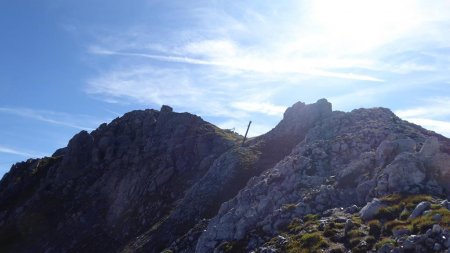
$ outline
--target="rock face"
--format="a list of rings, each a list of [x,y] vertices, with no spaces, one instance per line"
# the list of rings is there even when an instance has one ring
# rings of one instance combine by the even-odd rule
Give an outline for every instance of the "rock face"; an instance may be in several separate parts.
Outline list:
[[[420,194],[425,193],[444,198],[450,197],[450,140],[400,119],[386,108],[360,109],[348,113],[333,111],[330,103],[323,99],[309,105],[300,102],[287,109],[281,122],[267,134],[251,139],[241,146],[242,136],[227,130],[222,130],[189,113],[175,113],[169,106],[163,106],[160,111],[150,110],[130,112],[90,133],[83,131],[73,137],[68,146],[55,152],[53,156],[19,163],[13,166],[0,182],[0,252],[159,252],[167,248],[175,252],[219,252],[227,242],[237,243],[248,251],[260,247],[264,236],[273,236],[293,218],[324,211],[331,208],[356,205],[363,206],[373,198],[392,193]]]
[[[207,173],[216,159],[234,147],[237,136],[223,131],[197,117],[186,113],[180,114],[166,109],[161,112],[150,110],[131,112],[113,121],[109,125],[104,124],[90,134],[83,131],[73,137],[66,148],[57,151],[53,157],[16,164],[0,183],[0,211],[3,223],[0,229],[1,251],[20,252],[71,252],[116,251],[124,246],[126,242],[147,230],[168,216],[192,185]]]

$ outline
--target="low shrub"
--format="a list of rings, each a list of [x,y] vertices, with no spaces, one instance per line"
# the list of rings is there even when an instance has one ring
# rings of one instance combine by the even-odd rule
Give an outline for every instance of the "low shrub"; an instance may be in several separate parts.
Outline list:
[[[302,220],[298,218],[294,218],[288,226],[288,229],[290,233],[296,234],[303,230],[304,227],[303,224]]]
[[[383,245],[388,244],[393,245],[391,246],[395,246],[396,244],[395,240],[394,240],[390,238],[384,238],[382,239],[375,244],[375,248],[376,250],[380,249]]]
[[[404,227],[409,225],[409,222],[407,221],[396,220],[398,219],[390,221],[389,221],[384,224],[383,230],[383,234],[386,235],[392,235],[392,233],[393,229],[401,226]]]
[[[287,252],[291,253],[307,253],[318,252],[320,248],[324,248],[328,246],[328,244],[325,238],[318,232],[314,232],[312,233],[307,233],[300,236],[301,235],[297,236],[292,240],[288,242],[290,243],[287,245]]]
[[[364,239],[368,244],[369,245],[370,245],[369,249],[370,248],[376,243],[377,239],[373,236],[368,236]]]
[[[315,221],[319,219],[320,218],[318,214],[308,214],[304,216],[304,220],[307,221]]]
[[[380,209],[377,215],[376,216],[377,219],[390,220],[396,219],[400,214],[402,212],[403,208],[402,206],[398,204],[399,205],[388,206]]]
[[[389,194],[391,195],[387,195],[380,198],[380,200],[381,200],[386,203],[390,204],[395,203],[399,203],[400,201],[403,197],[401,194]]]
[[[297,206],[295,205],[297,204],[284,204],[281,209],[281,210],[285,212],[289,212],[295,210]]]
[[[361,237],[365,236],[364,232],[360,231],[362,230],[355,229],[354,230],[350,230],[347,235],[347,236],[349,239]]]
[[[353,248],[355,247],[361,242],[361,238],[359,236],[358,238],[354,238],[349,241],[349,243],[352,249]]]
[[[434,199],[431,196],[427,195],[411,195],[404,198],[403,202],[407,204],[412,204],[416,205],[421,202],[424,201],[431,201]]]
[[[378,220],[372,220],[368,222],[369,231],[369,235],[373,236],[377,238],[379,238],[381,234],[382,226],[380,221]]]
[[[402,212],[400,214],[399,218],[402,220],[407,220],[411,213],[407,208],[404,208]]]
[[[331,237],[337,234],[339,232],[336,229],[326,226],[323,232],[323,235],[326,237]]]
[[[331,248],[330,248],[329,252],[332,253],[345,253],[346,251],[346,249],[342,247],[334,246]]]

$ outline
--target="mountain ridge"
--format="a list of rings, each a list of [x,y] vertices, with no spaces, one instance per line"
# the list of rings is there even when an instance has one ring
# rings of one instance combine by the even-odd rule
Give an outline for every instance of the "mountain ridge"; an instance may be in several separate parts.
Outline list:
[[[332,110],[332,105],[324,99],[308,105],[299,102],[288,108],[279,124],[267,133],[249,140],[241,146],[242,136],[230,131],[221,129],[190,113],[176,113],[168,106],[163,106],[160,111],[152,110],[134,111],[101,126],[90,133],[83,131],[73,137],[67,147],[58,150],[50,157],[15,164],[0,182],[0,250],[7,252],[84,252],[101,251],[124,252],[159,252],[165,249],[177,252],[223,252],[223,245],[231,241],[247,251],[256,250],[264,244],[265,239],[275,235],[294,219],[344,206],[363,205],[374,198],[396,193],[428,194],[444,199],[450,196],[450,140],[442,136],[400,119],[387,108],[357,109],[347,113]],[[289,213],[282,208],[290,205]]]

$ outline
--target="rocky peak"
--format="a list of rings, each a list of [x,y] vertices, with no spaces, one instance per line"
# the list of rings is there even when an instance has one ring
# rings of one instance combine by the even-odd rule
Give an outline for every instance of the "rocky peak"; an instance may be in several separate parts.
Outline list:
[[[301,102],[296,103],[285,111],[283,118],[279,124],[271,131],[266,135],[274,135],[278,137],[285,135],[302,135],[302,132],[311,128],[320,120],[324,119],[330,116],[332,112],[332,105],[325,99],[320,99],[315,103],[306,105],[305,103]]]
[[[173,112],[173,108],[167,105],[163,105],[160,110],[161,113],[169,113]]]
[[[325,99],[321,99],[314,103],[308,105],[302,102],[297,102],[286,110],[283,118],[277,126],[267,133],[249,142],[249,146],[253,146],[262,153],[262,154],[257,166],[263,171],[271,167],[291,152],[294,147],[304,139],[308,132],[323,120],[332,115],[332,105]]]

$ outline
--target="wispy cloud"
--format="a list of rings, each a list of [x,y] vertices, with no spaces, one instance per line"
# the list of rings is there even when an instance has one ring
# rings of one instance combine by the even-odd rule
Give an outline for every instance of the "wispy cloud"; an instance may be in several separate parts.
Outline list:
[[[286,108],[285,106],[280,106],[268,103],[264,103],[244,102],[232,102],[231,106],[240,110],[244,111],[267,114],[268,115],[281,117]]]
[[[239,117],[248,118],[257,113],[276,119],[291,102],[289,98],[297,94],[298,100],[313,100],[328,95],[338,108],[353,108],[357,106],[381,106],[398,108],[397,101],[382,99],[407,89],[414,90],[416,95],[425,89],[416,83],[448,82],[449,57],[442,56],[450,51],[450,35],[446,32],[450,26],[450,3],[443,1],[399,0],[395,2],[384,0],[374,2],[354,0],[344,0],[337,3],[321,0],[309,2],[303,1],[283,0],[275,5],[270,1],[262,1],[257,4],[246,2],[197,2],[188,7],[181,2],[160,2],[152,7],[166,8],[174,29],[165,29],[163,25],[150,23],[132,27],[124,32],[104,33],[88,46],[88,51],[95,60],[107,60],[113,63],[88,80],[86,92],[110,102],[132,101],[143,104],[170,104],[178,108],[203,115],[223,117],[225,122],[236,122]],[[426,113],[417,118],[417,109],[424,112],[424,108],[406,108],[415,111],[403,112],[410,118],[441,120]],[[433,96],[432,91],[426,96]]]
[[[343,68],[349,63],[349,60],[343,60],[339,61],[326,59],[303,59],[275,58],[271,58],[266,56],[262,57],[257,55],[250,55],[247,53],[238,53],[233,50],[229,50],[229,52],[223,51],[221,46],[217,46],[211,45],[211,41],[201,41],[193,44],[186,45],[186,55],[193,52],[202,52],[198,49],[204,46],[210,46],[205,49],[200,56],[207,60],[198,59],[187,56],[166,55],[113,51],[96,47],[91,47],[90,52],[94,54],[101,55],[136,57],[140,57],[149,59],[159,61],[200,65],[204,65],[219,68],[225,68],[238,71],[243,71],[264,74],[277,74],[281,75],[292,74],[302,74],[314,76],[329,77],[356,80],[380,82],[384,80],[372,76],[341,71],[342,72],[319,69],[325,65],[329,65],[333,62],[332,66]],[[216,43],[230,44],[226,41],[217,41]],[[244,51],[243,49],[238,51]]]
[[[419,125],[427,129],[432,130],[445,136],[450,137],[450,121],[435,120],[431,119],[423,118],[406,118],[406,120]]]
[[[101,122],[90,117],[85,115],[73,115],[65,113],[43,110],[38,110],[26,108],[0,107],[0,113],[10,114],[47,123],[52,124],[73,128],[83,130],[92,130]]]
[[[434,97],[436,98],[422,99],[422,105],[405,109],[397,110],[395,112],[398,116],[404,119],[444,135],[450,137],[450,97]]]
[[[26,151],[20,150],[5,146],[1,145],[0,146],[0,153],[2,153],[16,155],[24,157],[30,157],[28,158],[35,157],[40,157],[44,156],[43,154],[35,152]]]
[[[221,122],[217,122],[219,123],[217,125],[223,129],[230,129],[243,135],[245,134],[249,121],[245,119],[234,119],[225,121]],[[253,137],[261,135],[270,131],[273,127],[274,129],[274,125],[269,124],[262,122],[264,121],[258,120],[260,121],[252,121],[252,123],[247,136],[249,137]]]
[[[422,105],[420,106],[394,111],[398,116],[406,118],[418,118],[422,117],[435,118],[450,117],[450,97],[436,97],[422,100]]]

